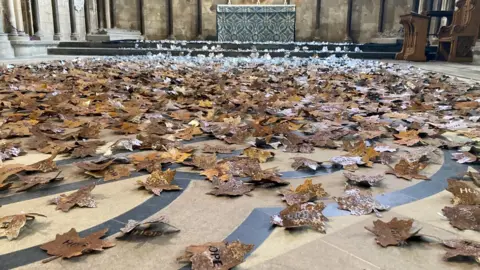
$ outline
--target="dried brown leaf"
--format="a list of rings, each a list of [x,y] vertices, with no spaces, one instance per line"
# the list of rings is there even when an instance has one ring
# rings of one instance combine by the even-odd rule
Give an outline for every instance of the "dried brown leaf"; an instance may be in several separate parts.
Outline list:
[[[425,163],[417,162],[410,162],[405,159],[401,159],[393,168],[389,166],[390,168],[391,169],[385,172],[387,174],[393,174],[397,177],[399,178],[403,178],[407,180],[418,179],[428,180],[429,178],[426,176],[419,174],[419,171],[425,168],[426,164]]]
[[[452,179],[448,179],[448,186],[446,190],[452,193],[454,196],[452,199],[452,203],[455,205],[480,205],[480,192],[473,187],[464,182]]]
[[[18,238],[21,230],[25,225],[29,221],[33,221],[36,216],[47,217],[43,215],[35,213],[22,213],[22,214],[6,216],[0,218],[0,237],[7,237],[8,240],[12,240]]]
[[[81,207],[94,208],[96,207],[96,203],[91,194],[90,195],[91,191],[95,188],[95,184],[85,186],[74,192],[69,195],[61,194],[60,196],[56,197],[49,201],[52,204],[57,204],[56,210],[61,210],[64,212],[68,212],[72,207],[77,206]]]
[[[399,219],[395,217],[391,220],[389,222],[385,222],[381,220],[377,220],[373,222],[374,226],[372,227],[366,227],[364,228],[376,235],[375,239],[378,244],[383,247],[392,246],[398,246],[406,244],[407,240],[417,235],[422,228],[415,225],[414,219]]]
[[[381,217],[381,216],[378,210],[386,210],[390,207],[383,205],[374,199],[371,193],[367,191],[361,191],[355,188],[348,188],[345,192],[345,196],[341,197],[332,197],[338,204],[338,208],[344,210],[348,210],[354,215],[366,215],[375,212],[376,216]]]
[[[160,193],[164,190],[179,190],[183,189],[176,185],[171,184],[177,171],[168,169],[167,171],[163,171],[157,170],[153,171],[151,175],[147,178],[148,179],[144,182],[138,179],[137,184],[146,189],[154,193],[155,195],[160,196]]]
[[[299,203],[289,206],[283,210],[277,215],[271,216],[271,223],[275,225],[287,228],[292,228],[308,226],[322,233],[326,233],[325,221],[328,221],[328,218],[324,216],[322,212],[325,208],[325,205],[322,203],[316,203],[309,202],[300,204]]]

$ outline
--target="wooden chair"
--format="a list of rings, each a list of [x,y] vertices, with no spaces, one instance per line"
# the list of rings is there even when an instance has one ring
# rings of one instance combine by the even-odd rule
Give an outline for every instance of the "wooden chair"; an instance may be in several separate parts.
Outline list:
[[[412,12],[412,13],[400,16],[400,24],[402,24],[404,28],[404,40],[402,50],[396,54],[396,60],[421,61],[426,61],[425,51],[427,43],[427,39],[429,18],[428,16],[423,15]]]
[[[437,60],[440,60],[452,62],[473,62],[473,55],[472,48],[475,44],[478,38],[480,25],[480,0],[461,0],[456,3],[458,9],[454,12],[452,24],[448,26],[441,27],[438,34],[439,44],[437,54]]]

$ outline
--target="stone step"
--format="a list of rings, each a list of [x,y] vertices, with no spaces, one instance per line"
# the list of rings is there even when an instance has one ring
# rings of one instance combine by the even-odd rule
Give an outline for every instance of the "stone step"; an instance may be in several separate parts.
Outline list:
[[[165,49],[150,49],[114,48],[93,48],[71,47],[58,47],[56,48],[49,48],[48,53],[51,55],[80,55],[103,56],[117,56],[158,54],[162,54],[176,56],[197,56],[202,55],[206,56],[213,55],[222,55],[225,57],[248,57],[255,55],[262,57],[267,54],[271,57],[298,57],[302,58],[315,57],[327,57],[333,55],[340,57],[347,55],[351,58],[374,59],[394,59],[396,52],[339,52],[307,51],[278,51],[262,52],[251,50],[218,50],[214,52],[207,50]],[[432,60],[435,54],[429,53],[428,58]]]

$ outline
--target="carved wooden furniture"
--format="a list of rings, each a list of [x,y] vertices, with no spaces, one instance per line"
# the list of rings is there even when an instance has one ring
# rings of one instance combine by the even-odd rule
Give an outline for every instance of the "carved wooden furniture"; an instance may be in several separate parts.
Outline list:
[[[408,14],[400,16],[400,22],[404,28],[404,41],[402,49],[399,53],[396,54],[396,60],[421,61],[426,61],[425,50],[427,44],[427,40],[429,17],[412,12]]]
[[[458,9],[454,12],[452,24],[447,26],[441,27],[439,33],[438,32],[439,44],[437,54],[437,60],[442,60],[452,62],[472,62],[473,58],[472,48],[475,44],[478,38],[480,23],[480,0],[459,0],[456,4]]]

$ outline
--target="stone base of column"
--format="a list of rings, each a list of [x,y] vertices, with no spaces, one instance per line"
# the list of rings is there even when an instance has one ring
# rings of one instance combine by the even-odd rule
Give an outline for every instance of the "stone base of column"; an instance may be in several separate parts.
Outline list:
[[[9,40],[14,41],[29,41],[30,39],[30,37],[25,35],[19,35],[15,36],[9,36]]]
[[[98,33],[89,34],[86,36],[86,40],[89,41],[102,42],[106,41],[125,40],[142,40],[145,38],[141,35],[141,31],[132,30],[128,30],[115,28],[113,29],[102,29],[97,32]]]
[[[62,39],[62,38],[61,34],[54,34],[53,40],[58,40],[58,41]]]
[[[57,41],[42,41],[30,40],[26,41],[18,40],[13,40],[10,42],[13,48],[15,56],[18,57],[23,57],[40,56],[47,55],[47,49],[50,47],[55,47],[57,46],[59,42]]]
[[[13,58],[15,55],[7,34],[0,34],[0,59],[4,59]]]
[[[370,43],[381,44],[403,44],[403,40],[405,39],[398,37],[377,37],[371,39]]]
[[[473,46],[473,51],[474,55],[480,55],[480,41],[477,41],[474,47]]]

